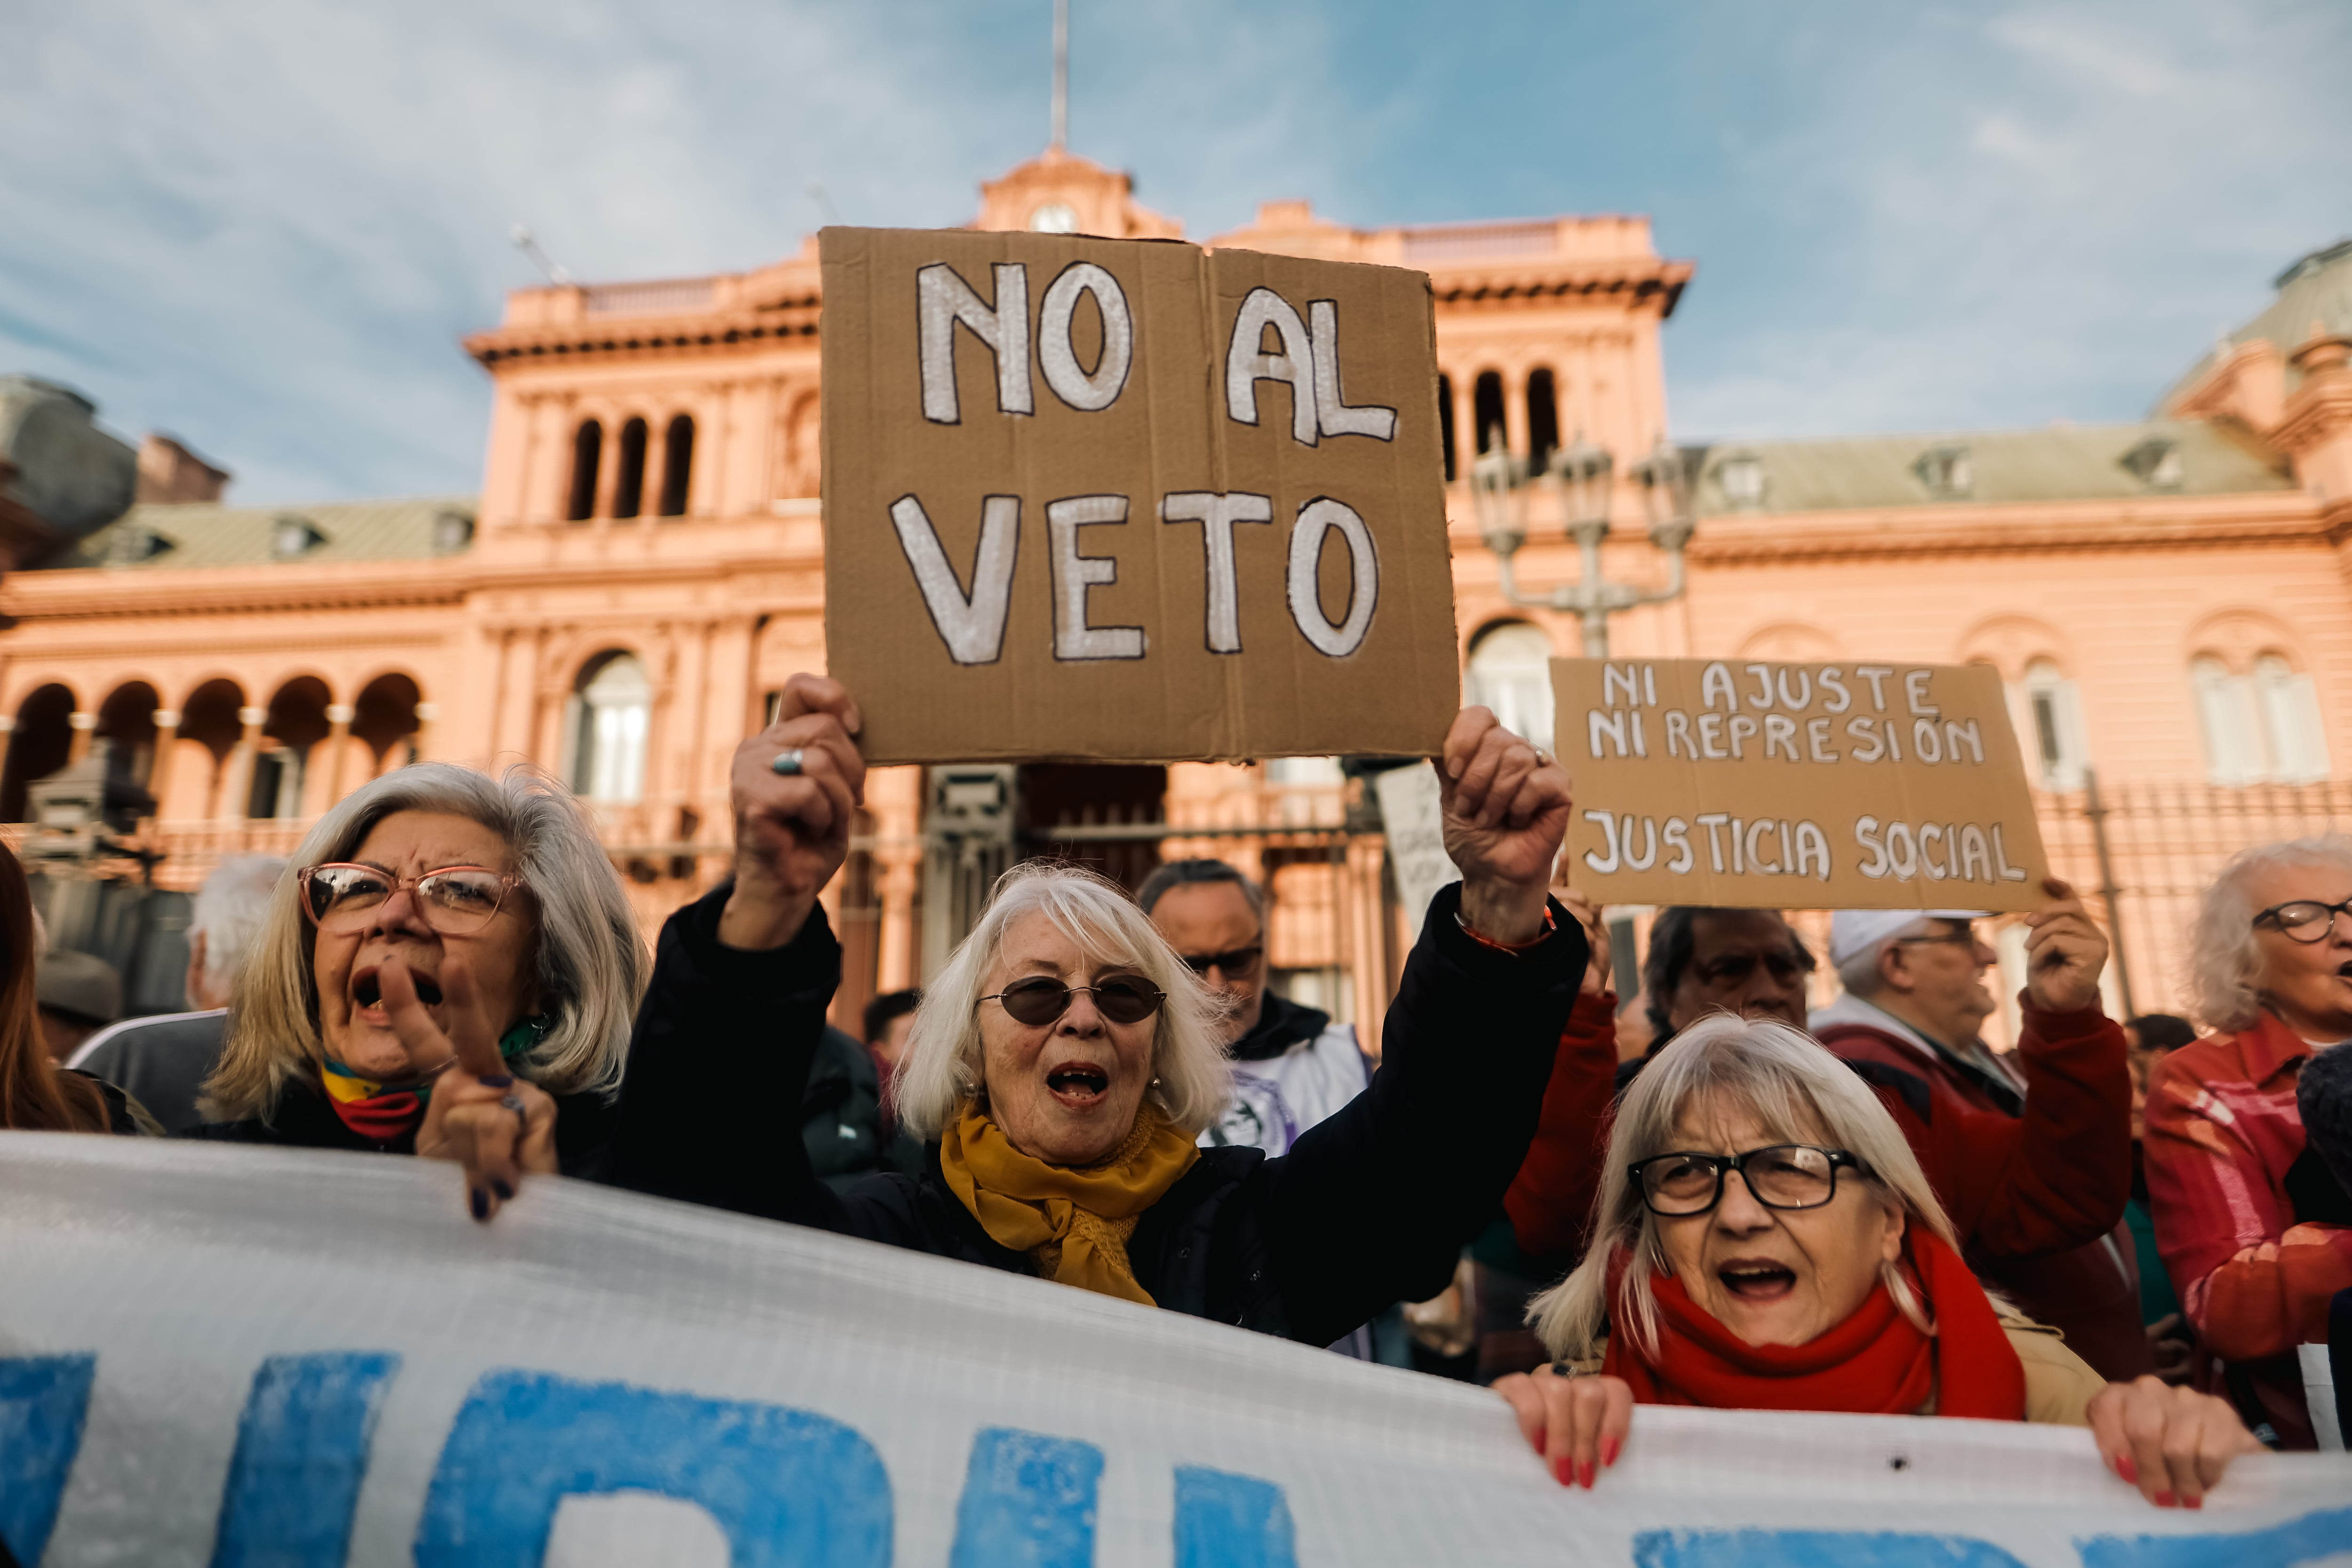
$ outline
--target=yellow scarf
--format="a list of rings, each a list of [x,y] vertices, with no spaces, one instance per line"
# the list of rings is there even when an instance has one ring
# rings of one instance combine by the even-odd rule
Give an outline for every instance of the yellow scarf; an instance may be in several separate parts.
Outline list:
[[[940,1156],[941,1173],[950,1189],[994,1241],[1031,1256],[1044,1279],[1147,1305],[1157,1305],[1133,1275],[1125,1247],[1139,1218],[1199,1158],[1198,1147],[1147,1100],[1127,1138],[1108,1160],[1090,1167],[1054,1166],[1016,1151],[989,1114],[969,1100],[943,1133]]]

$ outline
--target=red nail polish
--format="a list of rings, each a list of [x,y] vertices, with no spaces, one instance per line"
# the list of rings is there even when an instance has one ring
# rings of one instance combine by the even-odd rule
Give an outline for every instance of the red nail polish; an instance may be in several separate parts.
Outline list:
[[[1603,1440],[1601,1454],[1601,1463],[1603,1468],[1612,1467],[1621,1450],[1621,1444],[1618,1438],[1612,1436]]]
[[[2120,1454],[2116,1457],[2115,1465],[2118,1476],[2128,1484],[2136,1485],[2137,1479],[2136,1464],[2131,1456],[2127,1454]]]
[[[2190,1510],[2201,1510],[2204,1500],[2202,1496],[2186,1498],[2182,1500],[2182,1506]]]
[[[2175,1496],[2170,1490],[2160,1490],[2155,1494],[2153,1500],[2156,1506],[2166,1508],[2175,1506]]]
[[[1592,1460],[1579,1461],[1578,1468],[1580,1484],[1586,1489],[1592,1489],[1596,1477],[1596,1468]]]
[[[1544,1439],[1541,1434],[1530,1436],[1528,1439],[1533,1449],[1541,1457],[1544,1449]]]
[[[1559,1483],[1564,1487],[1572,1485],[1571,1461],[1565,1456],[1555,1461],[1554,1468]]]

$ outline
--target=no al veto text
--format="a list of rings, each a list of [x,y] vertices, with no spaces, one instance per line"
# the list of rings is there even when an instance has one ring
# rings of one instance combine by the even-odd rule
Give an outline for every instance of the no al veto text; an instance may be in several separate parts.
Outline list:
[[[1589,809],[1581,815],[1601,831],[1603,847],[1583,851],[1583,861],[1596,875],[1648,871],[1660,866],[1670,874],[1688,874],[1696,868],[1700,844],[1715,874],[1831,878],[1832,851],[1827,832],[1814,820],[1747,819],[1721,812],[1665,819]],[[1855,817],[1852,837],[1864,858],[1854,868],[1865,878],[1976,882],[2024,881],[2028,873],[2006,860],[2000,824],[1913,824],[1864,815]],[[1696,845],[1692,830],[1705,834]]]
[[[1134,361],[1136,324],[1123,288],[1108,269],[1084,260],[1065,268],[1045,289],[1032,332],[1026,264],[995,264],[992,303],[944,262],[924,267],[916,275],[923,416],[937,425],[962,423],[954,363],[961,326],[993,356],[996,413],[1015,417],[1035,414],[1031,355],[1053,395],[1077,413],[1102,413],[1119,401]],[[1258,384],[1282,382],[1291,393],[1290,439],[1310,447],[1325,437],[1357,437],[1392,442],[1398,419],[1394,408],[1345,404],[1340,386],[1338,306],[1332,300],[1310,301],[1305,316],[1276,291],[1261,286],[1240,301],[1230,332],[1221,390],[1226,418],[1238,425],[1259,426]],[[910,493],[891,503],[889,516],[935,628],[956,664],[986,665],[1001,658],[1020,542],[1022,498],[985,496],[971,584],[967,593],[918,496]],[[1297,507],[1286,553],[1285,593],[1292,620],[1308,644],[1328,658],[1347,658],[1363,646],[1377,606],[1381,574],[1372,534],[1359,512],[1340,500],[1318,495]],[[1081,552],[1080,530],[1129,522],[1129,497],[1099,494],[1060,498],[1044,505],[1054,609],[1053,648],[1056,660],[1140,659],[1149,647],[1145,627],[1091,624],[1088,593],[1118,578],[1116,559]],[[1200,525],[1205,568],[1203,641],[1213,654],[1242,653],[1234,529],[1275,521],[1273,498],[1261,494],[1180,491],[1163,495],[1156,510],[1160,523]],[[1349,554],[1350,591],[1347,609],[1336,623],[1322,611],[1316,580],[1322,552],[1334,538]],[[1100,312],[1103,345],[1091,370],[1079,363],[1073,338],[1074,312],[1087,295]],[[1279,342],[1280,353],[1265,352],[1268,333]]]

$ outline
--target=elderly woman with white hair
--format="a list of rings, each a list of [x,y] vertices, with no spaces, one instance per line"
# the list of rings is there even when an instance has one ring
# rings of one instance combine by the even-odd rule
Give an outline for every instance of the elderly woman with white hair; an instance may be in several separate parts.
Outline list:
[[[1690,1027],[1653,1061],[1624,1097],[1610,1139],[1591,1249],[1569,1278],[1530,1304],[1529,1316],[1556,1363],[1495,1384],[1560,1483],[1591,1488],[1628,1442],[1636,1404],[1949,1416],[2087,1426],[2108,1466],[2159,1506],[2200,1507],[2233,1457],[2258,1447],[2227,1403],[2147,1377],[2108,1384],[2047,1331],[1994,1302],[1960,1258],[1951,1224],[1904,1136],[1868,1083],[1807,1036],[1780,1021],[1717,1016]]]
[[[1025,865],[1003,878],[990,908],[924,993],[896,1085],[900,1121],[929,1144],[921,1173],[872,1174],[841,1194],[813,1179],[793,1117],[841,962],[816,894],[842,863],[862,782],[856,706],[835,682],[801,675],[785,689],[779,721],[738,750],[734,775],[736,878],[667,922],[624,1087],[614,1172],[622,1184],[1045,1279],[1321,1345],[1349,1332],[1393,1300],[1434,1295],[1502,1196],[1531,1136],[1551,1057],[1586,959],[1582,932],[1545,895],[1570,804],[1563,772],[1477,708],[1463,713],[1445,740],[1442,789],[1447,845],[1465,880],[1433,903],[1386,1023],[1383,1068],[1366,1093],[1272,1160],[1254,1147],[1199,1148],[1228,1092],[1216,1002],[1127,894],[1088,871]]]
[[[309,832],[278,886],[236,986],[229,1038],[204,1091],[210,1121],[183,1135],[209,1140],[436,1157],[464,1164],[470,1211],[486,1221],[530,1173],[598,1173],[610,1135],[611,1103],[648,964],[631,908],[584,810],[558,784],[523,768],[496,778],[454,764],[424,762],[388,773],[346,796]]]
[[[2352,1205],[2308,1145],[2296,1088],[2306,1065],[2352,1037],[2352,838],[2306,837],[2247,849],[2226,864],[2202,899],[2192,934],[2193,1012],[2214,1035],[2170,1053],[2152,1071],[2146,1101],[2145,1166],[2156,1239],[2202,1351],[2200,1384],[2222,1390],[2282,1447],[2308,1448],[2316,1444],[2295,1346],[2326,1340],[2330,1300],[2352,1286]]]

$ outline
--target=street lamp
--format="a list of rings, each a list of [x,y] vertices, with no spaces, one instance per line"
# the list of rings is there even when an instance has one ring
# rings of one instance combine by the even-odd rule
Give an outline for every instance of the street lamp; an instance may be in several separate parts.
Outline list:
[[[1611,530],[1613,460],[1608,452],[1581,437],[1554,454],[1539,479],[1554,492],[1566,531],[1580,546],[1580,580],[1541,593],[1522,593],[1514,579],[1514,555],[1527,542],[1527,494],[1534,479],[1525,460],[1506,451],[1497,429],[1491,448],[1474,460],[1470,478],[1474,506],[1483,537],[1498,558],[1498,586],[1505,599],[1515,606],[1578,614],[1581,621],[1585,655],[1592,659],[1608,658],[1608,616],[1636,606],[1670,602],[1685,592],[1685,549],[1696,527],[1691,510],[1694,476],[1692,456],[1672,447],[1662,434],[1654,451],[1631,468],[1631,475],[1641,486],[1651,542],[1668,558],[1668,581],[1662,590],[1611,582],[1603,575],[1601,549]]]

